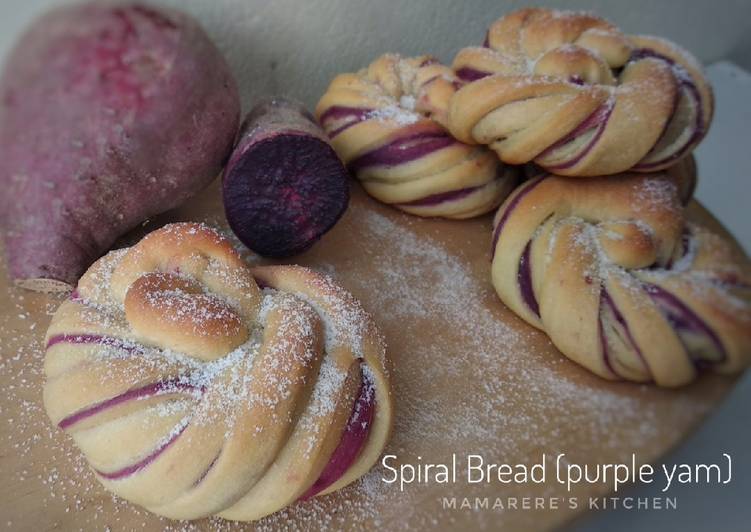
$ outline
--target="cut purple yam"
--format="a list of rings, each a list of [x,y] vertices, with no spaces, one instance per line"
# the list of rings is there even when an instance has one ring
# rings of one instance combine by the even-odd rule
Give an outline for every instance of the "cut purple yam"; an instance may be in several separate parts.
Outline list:
[[[579,152],[566,161],[553,165],[545,165],[545,168],[552,171],[568,169],[574,166],[586,156],[596,144],[603,133],[606,127],[614,107],[613,102],[607,102],[601,105],[570,133],[543,151],[541,155],[536,158],[538,160],[551,156],[554,152],[580,136],[596,128],[596,131],[588,143],[579,150]]]
[[[109,409],[132,400],[144,399],[165,393],[170,393],[180,391],[192,391],[197,389],[196,387],[177,379],[159,382],[149,384],[140,388],[132,389],[112,398],[85,409],[79,411],[63,419],[58,425],[60,429],[67,429],[82,421]]]
[[[477,80],[482,79],[491,75],[491,73],[470,67],[462,67],[455,72],[457,77],[464,82],[469,83]]]
[[[502,215],[495,228],[493,235],[491,253],[491,258],[494,256],[498,241],[503,228],[512,212],[523,198],[526,195],[545,179],[548,175],[544,175],[528,181],[519,187],[513,197],[505,207]]]
[[[645,289],[662,314],[675,331],[689,356],[696,367],[701,368],[722,362],[727,358],[727,354],[722,343],[714,330],[675,295],[656,285],[650,284],[645,284]]]
[[[261,255],[273,257],[286,257],[300,253],[308,249],[334,226],[347,208],[349,197],[348,173],[323,132],[301,105],[286,100],[274,99],[257,105],[245,119],[238,142],[223,177],[223,193],[225,212],[230,228],[246,246]]]
[[[449,147],[457,143],[454,138],[442,131],[429,132],[421,132],[395,139],[385,145],[364,154],[350,162],[349,167],[351,171],[356,172],[369,167],[380,166],[388,167],[407,163],[429,155],[436,151]]]
[[[186,424],[173,434],[156,449],[143,459],[133,464],[112,472],[104,472],[96,470],[96,473],[101,477],[108,480],[120,480],[129,477],[143,469],[154,461],[176,441],[189,425]]]
[[[614,375],[623,378],[627,378],[619,372],[611,361],[611,356],[609,344],[609,339],[611,335],[615,335],[637,355],[642,365],[644,372],[649,370],[648,366],[641,350],[636,342],[626,321],[607,290],[603,287],[600,292],[599,319],[599,333],[603,355],[603,359],[607,367]],[[610,326],[606,330],[606,324]]]
[[[339,106],[332,106],[323,113],[320,117],[320,122],[323,128],[328,132],[328,136],[332,139],[347,129],[367,119],[374,110],[367,108],[355,108]]]
[[[531,274],[531,247],[532,241],[530,240],[525,247],[523,252],[520,258],[517,278],[522,298],[529,309],[539,318],[540,314],[539,305],[534,292]]]
[[[375,413],[376,404],[374,383],[368,377],[363,371],[359,393],[341,439],[329,461],[316,481],[311,487],[299,500],[305,500],[313,497],[339,480],[349,469],[354,463],[367,440]]]

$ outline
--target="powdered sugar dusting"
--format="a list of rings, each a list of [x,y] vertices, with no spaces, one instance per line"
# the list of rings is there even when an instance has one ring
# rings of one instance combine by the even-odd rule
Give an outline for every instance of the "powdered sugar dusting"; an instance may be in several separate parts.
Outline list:
[[[645,408],[639,396],[648,388],[611,386],[580,372],[560,371],[571,363],[562,359],[551,360],[536,351],[542,334],[520,324],[500,309],[490,284],[462,259],[447,251],[443,244],[410,231],[407,217],[399,222],[370,210],[358,213],[355,242],[389,242],[388,246],[358,245],[351,253],[362,253],[366,263],[378,265],[373,276],[346,276],[354,292],[370,294],[367,303],[384,329],[392,332],[391,352],[401,351],[393,376],[398,406],[394,436],[386,452],[394,452],[413,464],[418,456],[446,458],[450,452],[471,450],[512,462],[517,457],[524,462],[530,446],[548,452],[567,448],[565,426],[575,425],[596,448],[648,447],[661,433],[657,408]],[[316,501],[286,510],[268,521],[277,525],[290,517],[306,519],[312,512],[327,525],[365,522],[393,528],[435,527],[438,508],[423,504],[436,512],[418,511],[415,507],[430,491],[414,487],[403,494],[379,481],[386,472],[378,467],[344,494],[357,502],[340,521],[328,514],[329,505]],[[676,397],[670,411],[679,418],[704,407],[688,397]],[[504,519],[497,514],[476,516],[481,523],[497,525]],[[458,402],[456,390],[448,401],[439,390],[458,388],[466,389]],[[336,266],[325,264],[325,268],[336,270]],[[487,495],[493,490],[485,489],[480,494]]]
[[[678,200],[677,185],[671,181],[659,178],[650,178],[648,179],[640,180],[634,185],[635,191],[635,201],[632,201],[632,206],[636,212],[660,210],[670,206],[676,210],[680,208]]]
[[[412,111],[394,104],[376,109],[366,114],[366,119],[370,119],[382,121],[391,121],[400,126],[404,126],[416,123],[421,119],[420,115]]]

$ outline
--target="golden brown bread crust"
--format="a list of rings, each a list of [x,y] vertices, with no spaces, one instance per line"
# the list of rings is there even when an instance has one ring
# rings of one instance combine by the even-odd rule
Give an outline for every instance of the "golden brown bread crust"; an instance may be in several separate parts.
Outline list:
[[[46,337],[44,405],[52,421],[72,436],[104,486],[122,497],[170,518],[191,519],[212,515],[252,521],[304,498],[334,491],[362,476],[377,460],[391,431],[392,407],[384,344],[372,319],[352,296],[320,273],[293,265],[250,269],[222,236],[202,224],[171,224],[148,235],[135,246],[105,255],[81,278],[76,292],[56,311]]]
[[[626,35],[607,21],[586,13],[533,8],[516,11],[496,21],[489,29],[484,47],[465,48],[458,53],[452,66],[465,84],[450,101],[448,125],[455,137],[464,142],[489,145],[508,164],[523,164],[531,161],[559,175],[594,176],[619,173],[627,170],[654,171],[666,168],[689,153],[705,135],[712,119],[713,105],[711,89],[698,63],[689,53],[668,41],[653,37]]]
[[[738,372],[751,363],[751,270],[748,259],[727,241],[703,228],[685,223],[677,174],[630,174],[585,180],[549,175],[538,176],[519,187],[500,208],[495,219],[492,272],[492,283],[504,303],[527,322],[545,331],[562,353],[604,378],[651,382],[664,386],[680,386],[693,380],[704,367],[723,373]]]
[[[414,215],[453,218],[470,218],[493,210],[510,191],[516,181],[516,172],[506,166],[484,147],[472,146],[459,142],[445,131],[448,103],[458,83],[453,71],[428,56],[402,58],[394,54],[385,54],[359,72],[336,76],[317,105],[316,116],[329,136],[336,151],[361,182],[366,191],[379,200]]]

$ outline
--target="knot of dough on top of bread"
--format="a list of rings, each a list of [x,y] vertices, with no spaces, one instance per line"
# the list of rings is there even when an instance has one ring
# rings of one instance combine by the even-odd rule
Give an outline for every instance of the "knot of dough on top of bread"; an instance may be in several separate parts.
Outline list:
[[[489,30],[483,47],[469,47],[460,51],[452,64],[464,84],[451,100],[447,121],[451,132],[463,142],[489,145],[503,161],[512,164],[535,163],[558,175],[595,176],[629,171],[655,171],[668,167],[692,151],[707,132],[713,113],[712,92],[699,64],[692,55],[669,41],[654,37],[626,35],[609,22],[587,13],[544,9],[522,9],[497,20]]]
[[[692,178],[683,177],[678,171],[582,179],[544,174],[527,181],[509,197],[496,214],[492,256],[492,283],[503,302],[525,321],[546,332],[561,352],[603,378],[679,386],[692,381],[703,368],[725,373],[739,372],[751,363],[751,270],[747,257],[726,239],[685,220],[683,203]]]
[[[516,171],[504,165],[488,148],[461,143],[446,131],[446,114],[450,99],[460,83],[450,68],[440,64],[430,56],[403,58],[394,54],[385,54],[359,72],[340,74],[331,83],[316,107],[316,117],[331,139],[333,147],[362,184],[366,191],[378,200],[415,215],[451,218],[468,218],[486,213],[497,207],[516,182]]]
[[[392,409],[384,343],[373,321],[355,298],[327,277],[306,268],[291,266],[248,267],[225,237],[203,224],[177,223],[152,232],[134,246],[106,254],[85,273],[71,297],[55,313],[46,338],[44,405],[51,420],[73,438],[102,484],[117,495],[170,518],[191,519],[215,515],[237,520],[255,520],[302,499],[334,491],[361,477],[378,459],[390,432]]]
[[[124,256],[112,273],[110,284],[113,298],[123,305],[126,319],[138,340],[157,346],[161,346],[205,360],[211,360],[224,355],[249,339],[248,324],[254,322],[258,314],[262,297],[251,271],[232,248],[230,242],[215,232],[194,224],[185,226],[173,226],[147,235]]]

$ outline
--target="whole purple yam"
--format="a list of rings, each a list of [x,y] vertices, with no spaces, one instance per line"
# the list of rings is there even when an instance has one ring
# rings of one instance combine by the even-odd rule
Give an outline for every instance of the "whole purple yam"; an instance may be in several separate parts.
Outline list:
[[[307,250],[335,224],[347,208],[349,197],[348,173],[323,132],[310,114],[298,103],[283,99],[273,99],[258,104],[246,118],[241,128],[240,136],[224,174],[223,189],[225,213],[231,229],[246,246],[260,255],[275,257],[287,257]]]
[[[9,57],[0,82],[0,214],[10,275],[21,285],[32,289],[55,290],[67,289],[118,237],[151,216],[178,206],[217,176],[230,151],[239,122],[240,104],[235,82],[225,60],[196,21],[182,13],[131,4],[116,5],[94,2],[58,8],[37,20],[23,36]]]

